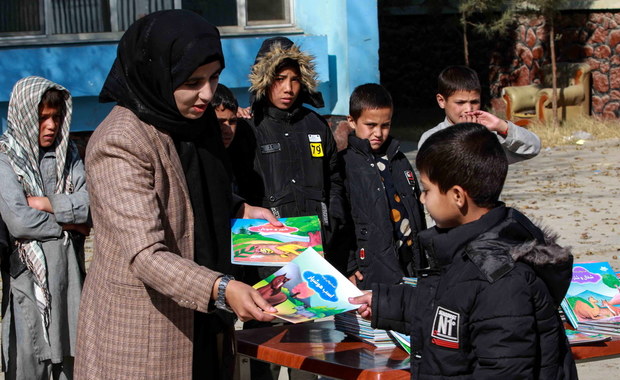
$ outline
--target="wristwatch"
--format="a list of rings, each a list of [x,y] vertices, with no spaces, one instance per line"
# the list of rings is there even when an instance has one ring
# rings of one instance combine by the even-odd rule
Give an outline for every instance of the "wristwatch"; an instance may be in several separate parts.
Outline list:
[[[215,307],[219,309],[234,313],[232,309],[228,306],[226,302],[225,291],[228,284],[231,280],[234,280],[234,277],[229,275],[222,276],[219,284],[218,289],[217,297],[215,301]]]

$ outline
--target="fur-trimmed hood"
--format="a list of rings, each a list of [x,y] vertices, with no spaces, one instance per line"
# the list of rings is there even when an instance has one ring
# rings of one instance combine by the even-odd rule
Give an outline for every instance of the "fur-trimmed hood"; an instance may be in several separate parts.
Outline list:
[[[559,305],[571,282],[573,257],[569,247],[562,247],[557,244],[557,235],[544,228],[539,227],[517,210],[502,205],[493,209],[477,221],[447,230],[432,228],[420,233],[419,238],[432,268],[442,267],[453,260],[453,255],[462,252],[477,266],[484,278],[491,283],[496,281],[512,270],[518,261],[529,265],[546,284],[554,300]]]
[[[250,89],[253,98],[252,102],[261,100],[265,98],[269,87],[275,79],[277,66],[286,59],[290,59],[296,61],[299,66],[301,78],[302,89],[298,98],[301,103],[307,103],[318,108],[323,107],[323,101],[321,93],[317,91],[318,86],[317,73],[315,69],[314,57],[301,51],[300,48],[287,38],[283,37],[273,37],[264,41],[259,50],[254,64],[252,67],[249,79],[251,84]]]
[[[557,305],[559,305],[567,290],[572,278],[572,268],[573,258],[570,247],[562,247],[557,244],[558,235],[546,227],[538,226],[524,215],[515,209],[507,208],[507,216],[505,220],[481,235],[467,246],[467,253],[471,260],[476,263],[481,271],[491,282],[500,278],[512,268],[516,262],[521,262],[530,266],[545,283]]]

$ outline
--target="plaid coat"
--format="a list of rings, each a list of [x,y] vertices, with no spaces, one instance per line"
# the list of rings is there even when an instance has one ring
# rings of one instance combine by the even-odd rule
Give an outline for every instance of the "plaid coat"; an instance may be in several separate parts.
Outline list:
[[[87,174],[94,228],[94,258],[86,279],[79,315],[75,375],[76,379],[191,379],[192,370],[193,310],[207,311],[212,287],[219,274],[193,262],[194,249],[193,216],[184,174],[171,137],[140,120],[128,109],[116,106],[93,134],[89,142],[86,159]]]

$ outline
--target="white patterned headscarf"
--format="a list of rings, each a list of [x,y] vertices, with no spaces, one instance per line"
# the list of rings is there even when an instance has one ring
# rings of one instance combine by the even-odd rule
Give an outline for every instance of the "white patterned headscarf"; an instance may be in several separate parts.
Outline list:
[[[7,130],[0,138],[0,151],[8,156],[13,169],[22,185],[26,196],[45,196],[43,181],[39,168],[40,149],[39,144],[39,104],[44,93],[50,89],[55,89],[67,91],[64,87],[41,77],[31,76],[19,80],[15,85],[12,91],[8,108]],[[46,258],[38,240],[16,239],[15,243],[21,259],[32,273],[35,279],[34,288],[38,308],[42,316],[45,332],[49,324],[50,296],[48,288]],[[57,181],[55,193],[68,193],[72,191],[66,163],[75,159],[77,152],[75,145],[69,142],[69,132],[72,110],[72,100],[69,95],[65,101],[66,111],[55,141],[53,146],[56,156],[56,175]]]

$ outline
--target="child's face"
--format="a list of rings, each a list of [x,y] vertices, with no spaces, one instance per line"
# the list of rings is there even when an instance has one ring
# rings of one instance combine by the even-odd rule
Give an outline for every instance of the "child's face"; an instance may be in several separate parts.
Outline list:
[[[392,114],[392,108],[381,108],[377,109],[364,109],[356,121],[350,116],[347,117],[349,124],[355,130],[355,134],[358,138],[369,140],[371,148],[375,151],[378,151],[387,139],[390,131]]]
[[[286,67],[277,73],[273,82],[269,87],[268,96],[269,101],[278,109],[287,110],[294,104],[299,94],[301,89],[300,74],[298,69],[290,67]]]
[[[420,182],[423,188],[420,199],[421,203],[425,206],[431,217],[439,228],[449,228],[457,226],[461,224],[461,211],[458,206],[454,201],[453,197],[450,191],[446,193],[442,193],[437,185],[430,181],[425,173],[420,173]]]
[[[57,108],[52,108],[46,105],[44,105],[39,115],[39,143],[40,147],[45,148],[51,147],[54,143],[62,124],[62,118],[63,116]]]
[[[237,122],[237,118],[236,113],[231,110],[226,108],[222,105],[219,105],[215,110],[218,121],[221,131],[222,139],[225,147],[228,148],[232,142],[234,138],[236,132]]]
[[[446,99],[442,94],[437,94],[436,98],[440,108],[444,109],[447,117],[452,124],[455,124],[461,122],[461,117],[467,112],[475,111],[480,109],[480,93],[477,91],[470,91],[458,90],[448,97]]]

